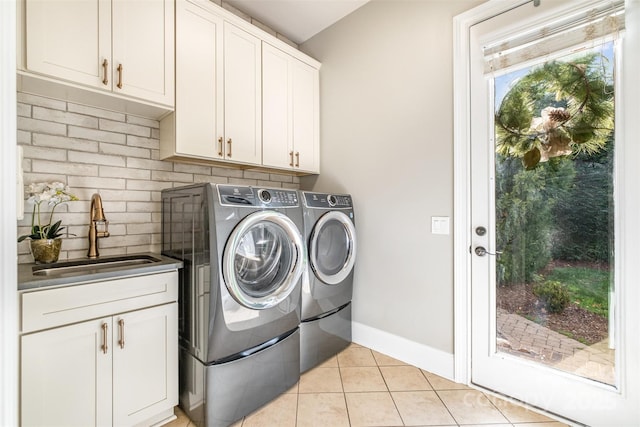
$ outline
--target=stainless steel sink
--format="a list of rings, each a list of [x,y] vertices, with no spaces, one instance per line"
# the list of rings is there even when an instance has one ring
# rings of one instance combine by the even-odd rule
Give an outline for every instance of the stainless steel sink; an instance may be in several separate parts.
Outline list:
[[[162,259],[149,255],[130,255],[126,256],[109,257],[93,259],[85,259],[61,262],[53,264],[38,265],[32,266],[32,274],[35,276],[43,276],[54,277],[74,275],[94,273],[131,267],[162,262]]]

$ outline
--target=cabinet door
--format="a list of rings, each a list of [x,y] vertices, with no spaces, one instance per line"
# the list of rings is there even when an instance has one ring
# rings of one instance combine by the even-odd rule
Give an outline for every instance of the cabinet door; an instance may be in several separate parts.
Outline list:
[[[149,101],[172,106],[174,102],[174,11],[173,0],[113,0],[113,28],[112,32],[113,50],[112,70],[113,74],[113,90],[118,93],[136,97]]]
[[[111,59],[111,0],[73,0],[63,1],[41,0],[25,0],[26,24],[26,66],[28,70],[70,81],[106,89],[110,89],[111,79],[110,68],[106,66],[107,76],[104,75],[104,60],[108,66]]]
[[[112,425],[111,403],[112,399],[112,361],[113,349],[111,345],[112,321],[110,317],[81,323],[21,336],[21,414],[22,426],[39,426],[48,425],[85,427],[92,426]],[[105,341],[108,345],[106,352],[103,348]]]
[[[114,316],[113,399],[114,425],[133,425],[144,421],[165,410],[170,409],[178,403],[178,370],[177,302],[165,305]]]
[[[292,59],[290,55],[268,44],[263,42],[262,82],[263,86],[263,165],[271,167],[286,168],[293,169],[294,163],[292,124],[292,98],[291,94],[292,84]]]
[[[246,163],[260,164],[262,159],[261,80],[261,41],[256,37],[225,21],[224,26],[224,91],[225,137],[225,159]]]
[[[319,71],[312,67],[292,57],[292,84],[293,114],[292,121],[293,127],[294,165],[296,170],[319,172]]]
[[[224,157],[223,94],[223,19],[207,10],[200,2],[178,1],[176,5],[176,112],[175,135],[176,153],[205,158],[219,159]]]

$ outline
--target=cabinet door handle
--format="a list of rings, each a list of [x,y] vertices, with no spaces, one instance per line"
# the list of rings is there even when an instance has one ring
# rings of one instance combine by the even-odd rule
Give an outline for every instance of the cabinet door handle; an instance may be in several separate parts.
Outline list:
[[[107,59],[105,58],[102,64],[103,70],[103,78],[102,82],[104,85],[108,85],[108,66],[109,64]]]
[[[232,140],[230,137],[227,141],[228,145],[228,153],[227,155],[229,158],[232,157]]]
[[[117,68],[118,76],[118,80],[117,87],[120,89],[122,89],[123,83],[123,68],[122,64],[119,64]]]
[[[101,347],[102,350],[104,354],[107,354],[108,350],[108,346],[107,342],[108,338],[108,327],[107,323],[103,323],[102,326],[103,343]]]
[[[120,338],[119,342],[118,342],[122,350],[123,349],[124,349],[125,344],[124,325],[124,319],[120,319],[118,322],[119,328]]]
[[[220,137],[218,139],[218,154],[221,158],[223,155],[223,139],[224,138]]]
[[[295,155],[296,157],[296,162],[295,167],[299,167],[300,165],[300,153],[298,152],[297,151]]]
[[[292,151],[291,150],[289,154],[290,158],[290,162],[289,164],[292,168],[294,165],[294,152]]]

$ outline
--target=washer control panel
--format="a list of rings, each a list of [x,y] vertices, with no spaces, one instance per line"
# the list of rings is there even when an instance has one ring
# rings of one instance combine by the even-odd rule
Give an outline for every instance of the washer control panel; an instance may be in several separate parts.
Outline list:
[[[351,195],[339,195],[310,192],[303,192],[304,200],[306,206],[311,208],[332,209],[330,208],[339,209],[349,209],[353,207]]]
[[[249,186],[219,185],[217,187],[221,205],[233,206],[262,207],[280,208],[285,207],[295,207],[299,206],[298,196],[295,190],[263,188],[256,189],[256,188]]]

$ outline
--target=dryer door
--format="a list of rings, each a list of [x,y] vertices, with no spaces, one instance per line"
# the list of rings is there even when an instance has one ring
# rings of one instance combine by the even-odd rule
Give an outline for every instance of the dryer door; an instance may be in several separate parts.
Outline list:
[[[356,236],[354,224],[347,215],[339,211],[331,211],[321,216],[316,223],[310,237],[309,245],[310,259],[310,264],[316,276],[326,284],[333,285],[340,283],[348,276],[354,266],[356,253]]]
[[[306,253],[299,229],[285,214],[273,211],[262,211],[251,214],[241,221],[231,233],[224,250],[222,270],[226,287],[234,299],[243,306],[253,309],[267,309],[280,303],[292,292],[299,280],[306,265]]]

